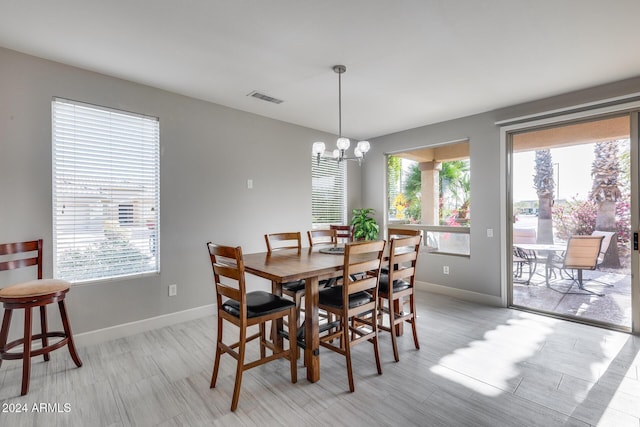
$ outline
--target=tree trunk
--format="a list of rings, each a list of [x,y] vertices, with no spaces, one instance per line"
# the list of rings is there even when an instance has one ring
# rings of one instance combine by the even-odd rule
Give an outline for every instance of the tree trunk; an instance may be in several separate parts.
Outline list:
[[[553,199],[551,195],[546,195],[544,196],[539,196],[539,207],[537,237],[537,242],[545,244],[553,244],[553,235],[552,212]]]
[[[616,201],[606,200],[598,203],[598,209],[596,219],[596,223],[595,230],[602,231],[616,232],[615,212],[616,208]],[[617,235],[613,235],[612,239],[601,267],[620,268],[620,263],[617,240]]]

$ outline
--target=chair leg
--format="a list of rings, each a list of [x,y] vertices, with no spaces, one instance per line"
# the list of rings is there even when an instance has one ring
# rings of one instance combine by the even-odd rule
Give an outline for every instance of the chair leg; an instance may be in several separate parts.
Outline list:
[[[223,319],[217,315],[217,329],[216,346],[214,366],[211,380],[210,384],[210,388],[214,388],[216,384],[219,368],[221,353],[221,347],[223,332]]]
[[[410,301],[411,319],[412,329],[415,347],[416,349],[420,349],[417,332],[417,320],[416,307],[415,300],[413,292],[410,296]]]
[[[11,323],[12,311],[11,309],[5,309],[3,318],[2,327],[0,331],[0,351],[4,352],[6,344],[7,344],[9,328]],[[3,359],[0,353],[0,367]]]
[[[23,396],[27,394],[29,389],[30,371],[30,367],[32,328],[32,307],[26,307],[24,315],[24,327],[23,360],[23,367],[22,384],[21,395]]]
[[[46,348],[48,345],[48,339],[47,334],[48,330],[47,325],[47,321],[46,306],[40,306],[40,311],[41,333],[42,337],[41,340],[42,344],[42,348]],[[50,361],[50,356],[48,352],[42,354],[45,361]]]
[[[68,340],[67,345],[71,356],[73,360],[77,367],[81,367],[82,363],[77,353],[73,339],[73,336],[71,328],[66,309],[65,301],[63,300],[58,302],[58,304],[62,321],[64,330]]]
[[[347,372],[350,392],[354,392],[355,390],[352,367],[351,354],[351,345],[349,335],[349,319],[343,317],[341,320],[342,334],[341,339],[341,343],[345,343],[344,344]]]
[[[291,375],[291,382],[296,384],[297,380],[297,360],[299,356],[299,350],[297,344],[297,331],[296,322],[290,322],[290,335],[294,338],[289,340],[289,355]],[[295,308],[291,307],[289,314],[289,318],[296,315]]]
[[[263,359],[266,357],[266,348],[265,344],[266,336],[265,332],[266,324],[264,323],[260,323],[259,325],[260,339],[259,338],[260,344],[259,342],[260,348],[260,358]]]
[[[246,344],[246,332],[247,334],[246,326],[243,326],[240,331],[239,345],[238,350],[238,356],[235,382],[232,401],[231,407],[231,411],[235,411],[237,409],[239,398],[241,386],[242,378],[244,370],[244,363]]]
[[[389,299],[388,309],[390,322],[390,333],[395,361],[398,362],[399,360],[399,355],[397,345],[397,330],[395,322],[395,304]]]
[[[374,336],[372,340],[374,348],[374,352],[376,363],[377,371],[380,376],[382,374],[382,370],[380,357],[379,353],[378,332],[378,328],[377,323],[374,318],[373,320],[372,318],[372,327],[374,334]]]

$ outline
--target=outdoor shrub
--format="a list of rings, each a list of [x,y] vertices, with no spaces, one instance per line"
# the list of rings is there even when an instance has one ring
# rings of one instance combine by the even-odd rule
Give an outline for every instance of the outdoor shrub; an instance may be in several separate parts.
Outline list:
[[[556,234],[561,240],[567,240],[572,235],[590,235],[595,229],[597,213],[597,203],[587,200],[578,200],[574,198],[561,206],[554,206],[552,219]],[[628,201],[628,197],[622,197],[616,204],[616,226],[618,245],[626,245],[630,239],[630,207]]]

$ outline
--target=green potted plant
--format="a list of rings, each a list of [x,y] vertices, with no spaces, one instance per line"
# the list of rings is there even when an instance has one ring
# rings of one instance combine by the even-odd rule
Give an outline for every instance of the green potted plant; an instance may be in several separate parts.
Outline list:
[[[375,210],[371,208],[364,208],[362,209],[353,209],[352,213],[353,215],[351,222],[353,229],[353,236],[355,240],[377,240],[379,232],[379,227],[373,215],[375,214]]]

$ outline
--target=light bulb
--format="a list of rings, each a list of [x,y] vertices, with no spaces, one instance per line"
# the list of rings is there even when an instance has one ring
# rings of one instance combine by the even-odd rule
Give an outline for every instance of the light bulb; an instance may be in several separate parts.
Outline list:
[[[357,147],[363,154],[367,153],[370,149],[370,144],[367,140],[358,142]]]
[[[350,141],[348,138],[342,137],[337,139],[337,145],[338,149],[342,150],[346,150],[348,149],[350,145]]]
[[[323,154],[325,150],[325,143],[323,142],[314,142],[312,148],[312,152],[314,156],[316,155]]]

